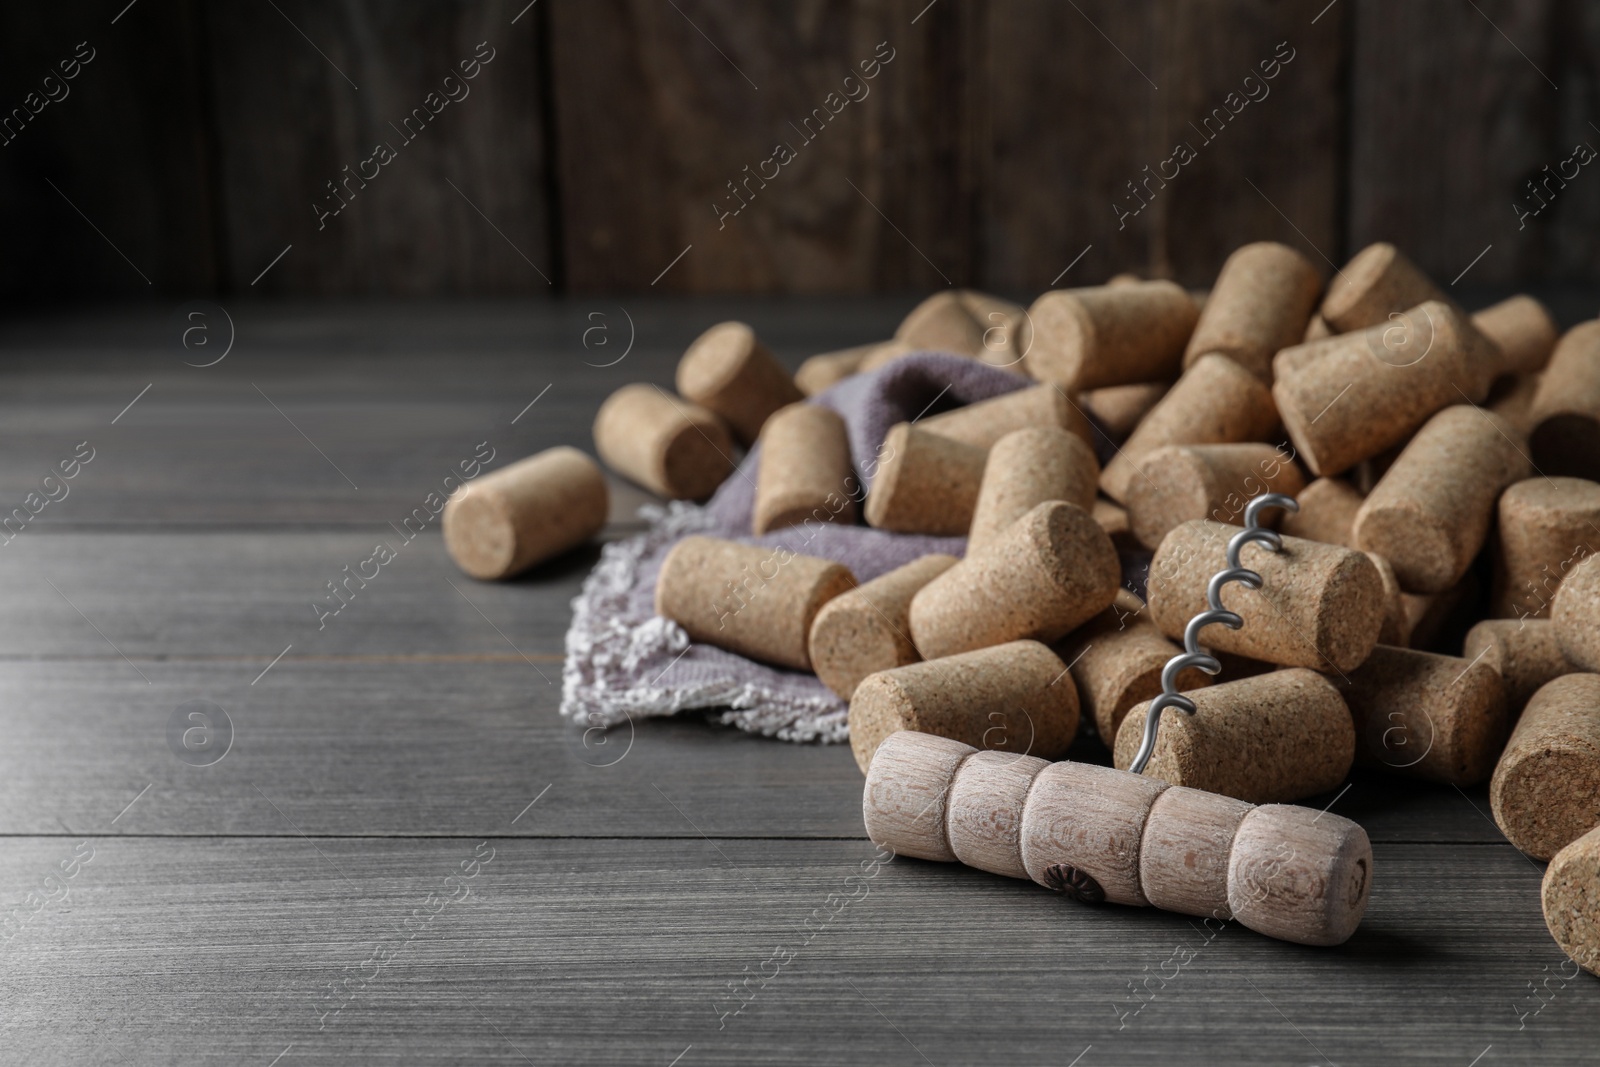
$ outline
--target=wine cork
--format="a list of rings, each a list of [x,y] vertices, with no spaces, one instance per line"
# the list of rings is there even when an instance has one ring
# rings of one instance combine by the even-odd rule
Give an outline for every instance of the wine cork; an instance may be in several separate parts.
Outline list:
[[[1356,514],[1365,497],[1343,478],[1325,478],[1315,479],[1295,496],[1300,510],[1283,516],[1280,529],[1286,534],[1303,539],[1353,547],[1352,530]]]
[[[1316,342],[1315,359],[1305,359],[1299,349],[1286,349],[1273,361],[1277,380],[1271,389],[1280,415],[1302,461],[1317,475],[1336,475],[1408,438],[1436,411],[1464,400],[1483,400],[1488,383],[1478,372],[1493,347],[1449,305],[1432,301],[1409,310],[1389,324]]]
[[[1121,580],[1120,562],[1108,536],[1086,511],[1066,502],[1052,501],[1040,504],[1010,525],[997,537],[928,584],[914,596],[910,607],[911,637],[925,658],[930,659],[1025,638],[1052,643],[1111,605]]]
[[[1509,732],[1504,687],[1499,674],[1490,666],[1455,657],[1379,645],[1360,667],[1336,681],[1351,711],[1358,739],[1357,762],[1363,766],[1384,767],[1412,777],[1465,787],[1487,780]]]
[[[1314,671],[1296,668],[1213,685],[1189,695],[1198,709],[1193,716],[1171,709],[1164,712],[1154,749],[1144,773],[1162,780],[1255,803],[1297,800],[1331,790],[1345,780],[1354,759],[1356,740],[1350,712],[1332,684]],[[1116,734],[1115,765],[1127,769],[1141,746],[1149,702],[1131,708]]]
[[[804,398],[791,376],[744,323],[729,321],[711,327],[691,343],[679,363],[676,376],[677,391],[682,395],[724,418],[740,441],[747,446],[755,441],[767,417],[780,408]]]
[[[1553,858],[1543,877],[1541,893],[1543,912],[1548,929],[1562,951],[1581,967],[1593,974],[1600,975],[1600,826],[1567,846]]]
[[[1466,625],[1481,615],[1482,585],[1475,571],[1469,571],[1462,580],[1450,589],[1438,594],[1420,594],[1404,593],[1402,597],[1406,612],[1407,639],[1403,644],[1420,650],[1444,653],[1465,639]],[[1390,644],[1380,638],[1380,644]]]
[[[1110,277],[1105,284],[1108,287],[1131,285],[1136,285],[1142,283],[1145,279],[1141,278],[1138,274],[1131,272],[1121,272]]]
[[[1207,518],[1226,523],[1241,522],[1250,498],[1262,493],[1282,493],[1293,497],[1303,489],[1306,481],[1291,458],[1277,447],[1262,443],[1234,443],[1230,444],[1169,446],[1147,453],[1140,464],[1140,475],[1129,482],[1126,501],[1130,524],[1135,537],[1148,548],[1155,549],[1172,528],[1186,521]]]
[[[1555,625],[1558,642],[1567,658],[1583,670],[1600,672],[1600,553],[1586,558],[1569,571],[1552,602],[1551,618]]]
[[[1229,860],[1228,899],[1235,920],[1265,935],[1301,944],[1333,947],[1351,937],[1363,917],[1370,891],[1373,861],[1370,842],[1364,830],[1351,820],[1299,806],[1267,805],[1250,810],[1235,835]]]
[[[924,350],[899,339],[881,343],[864,357],[858,368],[859,373],[871,372],[898,360]]]
[[[1383,588],[1385,607],[1384,620],[1378,636],[1378,643],[1402,647],[1410,647],[1414,619],[1410,606],[1391,565],[1380,554],[1366,553],[1379,573]]]
[[[1063,757],[1077,735],[1079,716],[1078,696],[1059,657],[1037,641],[1016,641],[878,672],[862,680],[850,699],[849,728],[852,750],[861,769],[866,772],[879,745],[896,731],[911,730],[949,738],[979,748],[1033,755],[1047,760]]]
[[[1175,378],[1186,346],[1199,314],[1184,289],[1166,280],[1125,285],[1053,291],[1041,295],[1027,312],[1033,324],[1032,345],[1024,362],[1029,373],[1038,380],[1059,385],[1069,393],[1102,387]]]
[[[1535,373],[1503,377],[1496,385],[1486,403],[1487,407],[1517,428],[1520,435],[1527,437],[1532,431],[1535,424],[1532,414],[1532,408],[1539,386],[1541,375]]]
[[[1535,859],[1547,860],[1600,823],[1600,674],[1576,673],[1558,677],[1539,689],[1529,701],[1496,764],[1490,786],[1490,803],[1496,824],[1514,846]]]
[[[1498,348],[1500,355],[1496,368],[1496,375],[1533,373],[1542,369],[1547,363],[1559,337],[1559,330],[1546,307],[1531,295],[1519,294],[1470,315],[1471,323]]]
[[[1473,626],[1464,643],[1462,656],[1469,661],[1480,661],[1499,673],[1504,684],[1508,716],[1515,720],[1536,691],[1552,680],[1579,670],[1564,654],[1557,639],[1554,624],[1547,619],[1486,619]]]
[[[1168,640],[1149,619],[1119,611],[1115,606],[1076,631],[1062,653],[1077,686],[1082,712],[1092,720],[1097,732],[1109,748],[1113,745],[1121,722],[1130,709],[1162,692],[1161,673],[1169,659],[1182,653],[1181,647]],[[1186,692],[1211,685],[1211,677],[1194,667],[1180,672],[1176,680],[1179,691]]]
[[[1156,799],[1169,787],[1165,782],[1108,768],[1067,761],[1048,765],[1034,778],[1023,814],[1021,836],[1023,865],[1029,877],[1042,885],[1051,885],[1051,868],[1056,868],[1058,881],[1065,866],[1093,896],[1108,902],[1138,906],[1150,906],[1140,879],[1140,851],[1144,828]]]
[[[861,371],[863,360],[883,346],[881,341],[808,357],[794,374],[795,386],[807,397],[815,396],[841,381]]]
[[[1078,395],[1077,402],[1081,409],[1096,420],[1113,442],[1122,442],[1152,408],[1163,398],[1171,387],[1171,382],[1150,382],[1088,390]]]
[[[1160,793],[1151,808],[1141,836],[1139,855],[1140,883],[1152,906],[1185,914],[1205,916],[1227,922],[1232,916],[1227,894],[1229,857],[1237,831],[1253,805],[1236,799],[1175,784]]]
[[[886,436],[881,453],[882,457],[866,502],[865,517],[870,526],[895,532],[953,536],[965,534],[971,522],[987,458],[986,450],[925,431],[905,422],[892,428]]]
[[[1565,575],[1584,558],[1600,551],[1600,484],[1583,479],[1535,477],[1512,485],[1501,495],[1498,505],[1498,532],[1492,614],[1503,617],[1548,618],[1551,602]]]
[[[1334,336],[1334,332],[1320,313],[1316,312],[1311,315],[1302,338],[1302,344]]]
[[[1022,816],[1033,781],[1050,763],[1038,757],[990,751],[975,751],[961,764],[950,784],[948,834],[949,847],[959,862],[994,874],[1021,879],[1028,877],[1021,855]]]
[[[1218,444],[1262,440],[1278,426],[1278,415],[1268,386],[1227,357],[1207,355],[1197,360],[1143,419],[1103,471],[1100,488],[1112,499],[1125,504],[1131,481],[1138,477],[1137,466],[1147,454],[1163,446],[1184,444]]]
[[[968,356],[977,356],[983,352],[984,328],[974,317],[956,290],[944,290],[925,299],[910,312],[896,330],[895,337],[915,349],[953,353]]]
[[[920,430],[986,449],[991,447],[1002,437],[1017,430],[1042,427],[1056,427],[1075,435],[1089,445],[1094,445],[1094,435],[1085,415],[1055,386],[1043,384],[1018,390],[918,420],[916,426]]]
[[[1578,476],[1600,481],[1600,321],[1593,320],[1576,325],[1561,338],[1544,370],[1530,410],[1533,427],[1530,437],[1533,462],[1546,474]]]
[[[694,403],[677,398],[650,384],[628,384],[615,392],[601,405],[592,429],[598,455],[611,469],[664,498],[702,500],[710,496],[733,471],[734,444],[728,428],[718,416]]]
[[[958,295],[959,300],[981,329],[982,344],[977,358],[989,365],[1023,374],[1022,361],[1032,344],[1032,327],[1026,311],[1022,306],[992,295],[963,289]]]
[[[956,862],[948,837],[950,786],[963,762],[977,752],[974,747],[945,737],[904,730],[886,737],[877,747],[867,773],[863,796],[863,820],[868,837],[875,845],[889,847],[896,855],[940,862]]]
[[[975,552],[995,540],[1009,525],[1041,503],[1060,499],[1089,512],[1096,498],[1100,468],[1092,450],[1079,438],[1054,426],[1013,431],[1000,439],[989,452],[968,536],[968,552]]]
[[[809,651],[815,673],[822,682],[847,701],[861,681],[871,674],[916,662],[921,659],[910,638],[909,605],[913,594],[957,562],[956,557],[931,553],[831,599],[818,611],[809,633]]]
[[[693,535],[678,542],[662,562],[655,592],[655,612],[681,625],[691,639],[780,666],[810,671],[808,637],[814,618],[824,603],[857,585],[849,569],[831,561],[800,555],[781,547],[771,548]]]
[[[856,518],[855,484],[846,426],[842,418],[832,410],[810,403],[796,403],[771,415],[762,431],[762,445],[752,517],[753,532],[758,535],[811,520],[852,525]]]
[[[1204,629],[1200,640],[1209,647],[1282,665],[1347,672],[1363,662],[1376,643],[1386,608],[1381,579],[1371,560],[1360,552],[1318,542],[1283,536],[1281,550],[1274,552],[1255,542],[1244,546],[1238,558],[1244,567],[1259,573],[1265,585],[1258,591],[1233,583],[1223,590],[1221,602],[1244,620],[1239,631],[1215,624]],[[1151,563],[1147,582],[1152,619],[1168,637],[1181,638],[1190,619],[1208,609],[1207,588],[1212,576],[1227,568],[1226,546],[1240,528],[1203,520],[1183,523],[1166,536]]]
[[[463,572],[482,581],[508,578],[580,544],[601,530],[609,512],[609,495],[604,476],[596,462],[577,449],[561,446],[531,456],[469,482],[449,497],[442,514],[442,532],[447,551]]]
[[[1322,275],[1306,257],[1286,245],[1273,242],[1256,242],[1240,247],[1226,258],[1184,353],[1186,367],[1206,353],[1217,353],[1232,359],[1263,380],[1271,381],[1273,356],[1281,349],[1300,343],[1322,290]]]
[[[1342,334],[1365,329],[1388,321],[1391,315],[1430,301],[1450,303],[1449,299],[1418,267],[1390,243],[1380,242],[1369,245],[1356,254],[1329,284],[1319,314],[1336,333]]]
[[[1143,548],[1133,536],[1126,509],[1102,497],[1098,497],[1093,503],[1090,514],[1111,539],[1115,548],[1122,549],[1136,550]]]
[[[1358,548],[1382,555],[1390,561],[1403,588],[1412,593],[1439,593],[1457,584],[1485,542],[1500,492],[1531,473],[1514,428],[1492,413],[1463,404],[1446,408],[1428,420],[1369,494],[1357,514],[1352,533]]]

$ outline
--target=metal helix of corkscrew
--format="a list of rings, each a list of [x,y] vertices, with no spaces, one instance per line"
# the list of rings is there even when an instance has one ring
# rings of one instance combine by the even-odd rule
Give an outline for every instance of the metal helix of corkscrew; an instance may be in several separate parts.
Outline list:
[[[1236,582],[1252,590],[1261,589],[1263,582],[1260,574],[1241,565],[1240,552],[1247,543],[1260,543],[1275,553],[1282,548],[1282,540],[1278,533],[1260,525],[1259,517],[1262,510],[1271,506],[1297,512],[1299,506],[1294,499],[1282,494],[1271,493],[1254,496],[1245,509],[1245,528],[1231,538],[1226,549],[1227,568],[1215,574],[1207,584],[1208,609],[1192,618],[1185,628],[1183,653],[1169,659],[1161,673],[1162,692],[1152,701],[1144,723],[1141,744],[1129,768],[1134,774],[1142,774],[1155,749],[1162,713],[1166,708],[1174,708],[1192,716],[1198,710],[1193,701],[1177,692],[1177,678],[1184,671],[1194,667],[1214,676],[1221,671],[1221,664],[1199,645],[1199,633],[1207,625],[1220,624],[1236,631],[1243,626],[1243,618],[1223,607],[1220,597],[1224,586]]]

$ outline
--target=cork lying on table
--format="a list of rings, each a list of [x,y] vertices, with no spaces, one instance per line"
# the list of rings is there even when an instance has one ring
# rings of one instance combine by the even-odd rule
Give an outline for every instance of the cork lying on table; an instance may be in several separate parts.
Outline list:
[[[1528,374],[1543,370],[1559,338],[1559,331],[1550,313],[1540,301],[1526,294],[1519,294],[1470,315],[1472,324],[1499,349],[1500,357],[1496,365],[1496,374]]]
[[[952,556],[931,553],[831,599],[818,612],[809,632],[809,653],[817,677],[842,698],[849,700],[860,682],[870,674],[916,662],[921,659],[910,638],[909,607],[912,596],[925,585],[958,561]]]
[[[692,535],[681,540],[663,560],[655,591],[655,612],[679,624],[692,639],[776,665],[801,670],[811,670],[808,640],[813,621],[823,604],[857,585],[849,569],[831,561],[796,554],[785,548],[771,548]]]
[[[593,459],[576,449],[560,445],[470,481],[449,497],[442,514],[442,534],[447,551],[462,571],[477,579],[492,580],[511,577],[589,539],[605,525],[609,509],[609,494],[603,473]]]
[[[762,431],[758,476],[752,515],[752,531],[757,535],[810,521],[853,524],[856,518],[859,487],[854,479],[846,425],[838,413],[818,405],[799,402],[779,410],[768,419]]]
[[[978,497],[987,457],[987,450],[927,432],[907,422],[894,426],[885,437],[881,453],[882,457],[865,505],[865,517],[870,526],[895,532],[955,536],[967,533]]]
[[[969,532],[968,553],[980,549],[998,537],[1010,524],[1042,502],[1060,499],[1090,512],[1096,498],[1100,468],[1092,450],[1079,438],[1054,426],[1016,430],[997,441],[989,452]]]
[[[1172,382],[1161,381],[1109,387],[1085,391],[1077,395],[1077,403],[1085,413],[1093,417],[1113,441],[1119,443],[1127,438],[1134,428],[1171,388]]]
[[[657,494],[670,499],[704,500],[732,473],[735,447],[727,425],[716,415],[698,405],[673,396],[652,385],[632,384],[621,387],[601,405],[593,426],[594,443],[602,460],[618,473]]]
[[[1541,893],[1543,910],[1548,929],[1562,951],[1580,966],[1593,974],[1600,975],[1600,826],[1563,848],[1551,862],[1544,875]]]
[[[1283,515],[1280,528],[1283,533],[1300,538],[1349,547],[1354,547],[1351,535],[1355,517],[1364,499],[1363,495],[1345,479],[1324,477],[1314,480],[1295,496],[1300,510]]]
[[[1294,668],[1212,685],[1189,695],[1198,709],[1193,716],[1170,710],[1164,713],[1157,742],[1144,773],[1162,780],[1255,803],[1297,800],[1331,790],[1346,779],[1355,756],[1356,739],[1349,710],[1332,683],[1314,671]],[[1115,766],[1129,768],[1141,744],[1149,703],[1132,708],[1116,733]]]
[[[1044,384],[1018,390],[918,420],[915,426],[920,430],[986,449],[1008,434],[1020,429],[1050,427],[1057,427],[1078,437],[1091,447],[1094,443],[1094,433],[1086,417],[1057,386]]]
[[[1565,657],[1557,640],[1554,624],[1547,619],[1488,619],[1478,623],[1467,633],[1462,656],[1469,661],[1480,661],[1499,672],[1504,684],[1508,716],[1514,720],[1535,692],[1547,683],[1563,675],[1577,672],[1579,668]]]
[[[895,337],[915,350],[927,350],[971,356],[978,356],[984,349],[984,327],[971,312],[958,290],[944,290],[925,299],[909,313],[896,330]]]
[[[1568,571],[1584,558],[1600,552],[1600,484],[1583,479],[1534,477],[1510,486],[1499,498],[1495,578],[1491,612],[1499,617],[1546,618],[1550,613],[1551,601]]]
[[[1539,689],[1528,703],[1496,765],[1490,785],[1490,802],[1495,821],[1512,845],[1536,859],[1546,860],[1600,823],[1600,674],[1576,673],[1557,678]]]
[[[1139,476],[1130,480],[1125,501],[1133,534],[1145,546],[1154,550],[1172,528],[1186,521],[1207,518],[1226,523],[1240,523],[1251,498],[1262,493],[1281,493],[1294,497],[1305,487],[1304,476],[1285,450],[1263,443],[1234,443],[1230,444],[1168,446],[1149,453],[1139,462]],[[1266,519],[1277,519],[1276,511]]]
[[[1198,317],[1197,308],[1185,290],[1170,281],[1152,281],[1124,285],[1049,291],[1039,297],[1027,312],[1033,326],[1032,344],[1023,365],[1034,378],[1060,386],[1069,393],[1096,388],[1173,378],[1178,374],[1185,347]]]
[[[1431,301],[1450,302],[1448,298],[1428,276],[1393,245],[1386,242],[1378,242],[1365,247],[1352,258],[1330,283],[1320,309],[1320,315],[1337,335],[1365,329],[1388,321],[1391,314]]]
[[[678,393],[723,417],[741,442],[747,446],[755,441],[767,417],[785,405],[804,399],[791,376],[744,323],[731,321],[713,326],[693,341],[678,364],[676,379]]]
[[[1255,242],[1236,249],[1224,263],[1188,343],[1185,354],[1185,365],[1190,365],[1201,356],[1214,351],[1233,360],[1263,380],[1271,381],[1273,356],[1281,349],[1300,343],[1322,290],[1321,272],[1304,256],[1290,247],[1273,242]]]
[[[1600,553],[1587,557],[1569,572],[1553,599],[1551,616],[1559,644],[1568,660],[1584,670],[1600,672]]]
[[[1074,632],[1062,652],[1078,689],[1081,711],[1092,720],[1099,736],[1111,748],[1123,718],[1134,705],[1149,700],[1162,691],[1161,674],[1166,662],[1183,650],[1165,637],[1149,619],[1123,611],[1116,605]],[[1178,690],[1185,692],[1211,685],[1212,677],[1192,667],[1179,673],[1177,680]]]
[[[1032,343],[1032,325],[1025,308],[1018,304],[993,295],[971,290],[963,290],[958,292],[960,301],[982,330],[982,346],[976,357],[982,362],[1026,377],[1022,362]]]
[[[1592,320],[1573,327],[1561,339],[1542,374],[1528,415],[1533,426],[1529,439],[1534,463],[1547,475],[1571,475],[1600,481],[1600,321]]]
[[[1066,665],[1045,646],[1035,641],[1017,641],[871,674],[857,686],[850,701],[849,728],[852,749],[859,766],[866,772],[880,743],[896,731],[912,730],[952,739],[975,747],[1055,759],[1064,755],[1078,734],[1079,708],[1076,690],[1066,676]]]

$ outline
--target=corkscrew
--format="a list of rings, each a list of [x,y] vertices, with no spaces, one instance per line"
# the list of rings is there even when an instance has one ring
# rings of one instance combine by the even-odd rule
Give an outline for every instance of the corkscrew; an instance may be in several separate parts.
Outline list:
[[[1177,691],[1177,677],[1191,667],[1215,676],[1222,669],[1219,661],[1199,645],[1199,632],[1208,625],[1219,624],[1237,630],[1244,624],[1241,617],[1223,606],[1220,593],[1228,584],[1237,583],[1255,591],[1263,587],[1260,574],[1243,566],[1239,555],[1246,544],[1259,543],[1275,552],[1282,548],[1281,534],[1260,524],[1260,512],[1269,506],[1297,512],[1298,503],[1285,494],[1268,493],[1255,496],[1246,507],[1244,528],[1230,539],[1226,551],[1227,568],[1215,574],[1207,584],[1208,609],[1192,618],[1184,629],[1184,651],[1167,662],[1161,673],[1162,692],[1153,699],[1146,717],[1140,746],[1129,768],[1132,773],[1142,774],[1154,751],[1163,711],[1171,707],[1191,716],[1198,710],[1192,700]]]

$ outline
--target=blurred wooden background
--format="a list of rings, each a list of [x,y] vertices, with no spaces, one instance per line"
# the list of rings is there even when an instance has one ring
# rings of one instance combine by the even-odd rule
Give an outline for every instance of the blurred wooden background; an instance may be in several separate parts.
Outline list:
[[[957,283],[1024,295],[1132,270],[1205,285],[1228,250],[1250,239],[1277,238],[1333,262],[1378,237],[1397,242],[1445,283],[1470,266],[1473,284],[1590,281],[1600,278],[1600,167],[1580,169],[1535,217],[1517,219],[1527,180],[1558,167],[1581,141],[1600,146],[1600,5],[1573,0],[767,0],[759,4],[709,0],[285,0],[95,0],[91,3],[8,5],[0,13],[0,107],[13,120],[0,151],[0,290],[8,300],[158,296],[544,295],[599,291],[813,293],[907,292]],[[461,101],[447,105],[409,145],[395,127],[486,40],[495,53]],[[314,205],[381,140],[397,145],[397,158],[320,230]],[[894,56],[809,144],[796,130],[884,41]],[[1209,144],[1197,128],[1268,59],[1294,55]],[[1120,229],[1116,207],[1183,140],[1197,155]],[[783,141],[797,156],[720,227],[715,207]],[[61,98],[28,116],[29,96],[84,41],[95,51]]]

